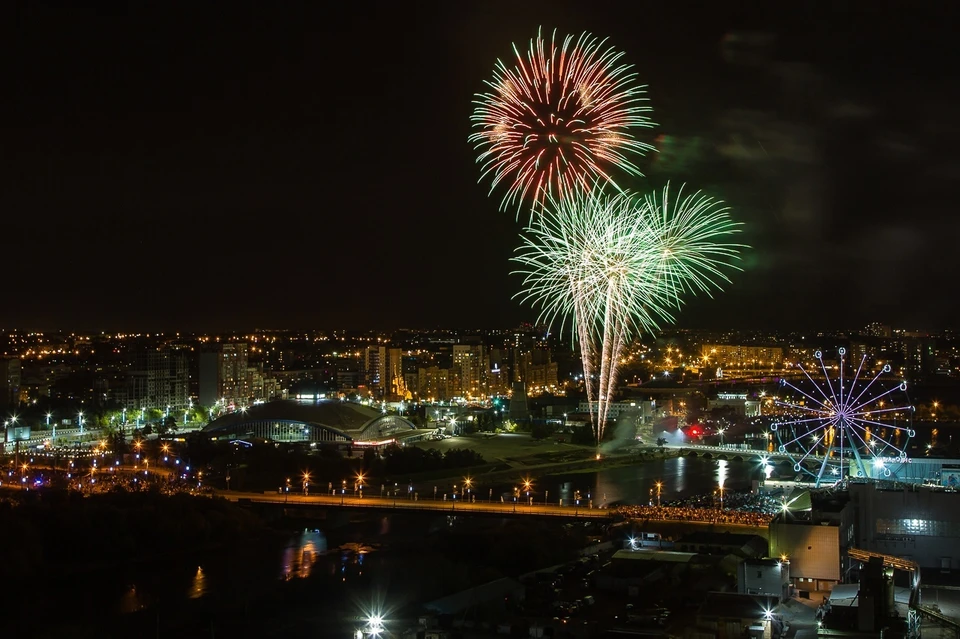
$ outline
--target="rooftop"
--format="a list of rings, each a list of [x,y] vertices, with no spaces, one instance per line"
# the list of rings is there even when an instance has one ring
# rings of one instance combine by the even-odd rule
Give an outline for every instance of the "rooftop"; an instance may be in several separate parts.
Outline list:
[[[765,612],[773,610],[777,603],[776,597],[733,593],[710,592],[698,611],[698,617],[734,618],[743,619],[763,619]]]
[[[763,540],[763,538],[756,535],[725,532],[697,531],[684,535],[677,543],[709,544],[733,546],[743,546],[758,539]]]
[[[265,420],[288,421],[322,425],[346,432],[359,430],[373,419],[381,415],[380,411],[354,403],[338,401],[300,402],[292,400],[282,400],[252,406],[245,410],[226,414],[213,421],[203,429],[204,434],[228,430],[243,423]]]

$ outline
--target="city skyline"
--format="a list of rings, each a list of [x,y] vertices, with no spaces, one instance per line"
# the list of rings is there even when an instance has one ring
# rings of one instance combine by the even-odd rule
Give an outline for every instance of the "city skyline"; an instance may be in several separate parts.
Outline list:
[[[948,108],[957,91],[935,69],[954,60],[946,24],[933,10],[890,13],[864,5],[845,13],[666,9],[666,5],[620,6],[603,13],[575,3],[392,6],[373,16],[332,16],[306,4],[271,13],[241,4],[228,11],[175,5],[108,11],[79,8],[62,11],[31,2],[13,9],[15,56],[7,56],[15,96],[0,107],[6,142],[0,204],[7,213],[8,261],[18,274],[0,318],[5,326],[144,332],[237,330],[257,326],[386,328],[392,326],[512,326],[537,315],[512,298],[521,284],[508,261],[522,226],[476,183],[475,155],[468,143],[472,102],[494,64],[544,28],[609,37],[648,88],[654,126],[646,140],[658,148],[639,164],[647,177],[628,186],[655,191],[670,179],[689,180],[727,202],[747,228],[745,272],[717,299],[694,299],[678,316],[678,327],[803,328],[825,324],[858,327],[875,320],[922,329],[954,326],[957,303],[947,298],[952,272],[949,247],[958,225],[947,213],[957,165],[949,152],[958,137]]]

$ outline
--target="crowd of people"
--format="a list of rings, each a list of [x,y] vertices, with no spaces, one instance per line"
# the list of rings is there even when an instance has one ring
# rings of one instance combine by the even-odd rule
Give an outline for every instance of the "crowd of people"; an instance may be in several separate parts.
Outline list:
[[[123,473],[103,473],[94,477],[88,474],[83,476],[75,476],[69,479],[67,485],[68,489],[88,494],[103,493],[120,491],[133,492],[157,490],[162,494],[208,494],[210,490],[195,481],[189,481],[181,479],[169,479],[158,475],[144,476],[139,474]]]
[[[661,505],[618,506],[617,513],[629,519],[688,521],[764,526],[768,525],[781,506],[779,501],[767,495],[751,493],[731,493],[724,494],[722,507],[716,495],[699,495],[680,500],[671,501]]]

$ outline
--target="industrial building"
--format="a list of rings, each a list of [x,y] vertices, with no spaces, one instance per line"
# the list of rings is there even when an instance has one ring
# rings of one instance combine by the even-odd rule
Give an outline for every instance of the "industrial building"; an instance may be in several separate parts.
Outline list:
[[[960,493],[943,487],[915,485],[881,485],[865,482],[850,484],[848,488],[852,505],[856,514],[855,546],[864,550],[895,556],[915,562],[921,567],[949,571],[960,569]]]

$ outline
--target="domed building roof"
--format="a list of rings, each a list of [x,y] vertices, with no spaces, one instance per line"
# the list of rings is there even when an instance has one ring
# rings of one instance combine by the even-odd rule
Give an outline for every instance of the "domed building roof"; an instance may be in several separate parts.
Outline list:
[[[245,437],[292,442],[315,442],[319,441],[338,442],[371,441],[384,438],[398,431],[415,430],[415,426],[404,418],[394,415],[384,415],[379,411],[356,403],[333,400],[323,400],[315,402],[302,402],[290,400],[282,400],[252,406],[246,409],[223,415],[206,426],[202,432],[216,438],[236,439]]]

